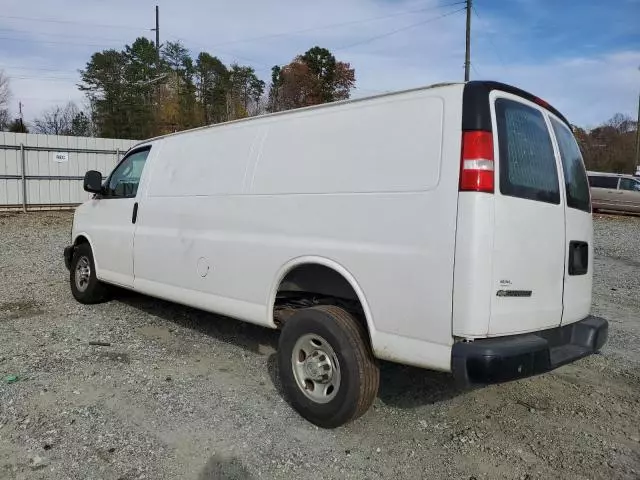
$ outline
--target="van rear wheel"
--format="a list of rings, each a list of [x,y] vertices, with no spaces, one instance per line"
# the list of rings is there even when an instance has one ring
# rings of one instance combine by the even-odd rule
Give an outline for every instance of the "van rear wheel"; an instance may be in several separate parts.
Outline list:
[[[322,428],[335,428],[359,417],[367,411],[376,397],[379,385],[379,369],[368,342],[367,334],[362,326],[350,313],[336,306],[318,306],[299,310],[285,322],[279,341],[278,358],[279,370],[284,392],[293,408],[306,419]]]
[[[77,301],[84,304],[93,304],[102,302],[106,300],[108,296],[108,286],[98,280],[96,273],[95,264],[91,247],[88,243],[82,243],[75,248],[70,266],[70,283],[72,294]]]

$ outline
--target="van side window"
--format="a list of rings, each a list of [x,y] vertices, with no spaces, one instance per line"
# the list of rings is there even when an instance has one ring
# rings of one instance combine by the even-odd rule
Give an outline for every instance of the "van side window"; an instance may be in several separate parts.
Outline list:
[[[588,212],[591,212],[589,186],[581,153],[576,141],[569,129],[556,120],[552,118],[551,122],[556,138],[563,167],[564,173],[567,206],[573,208]]]
[[[636,180],[628,178],[621,178],[620,180],[619,189],[623,190],[634,191],[640,191],[640,182]]]
[[[112,173],[109,178],[106,190],[106,196],[112,198],[131,198],[136,196],[139,183],[142,173],[150,148],[136,151],[125,157]]]
[[[499,98],[495,103],[497,122],[499,151],[500,191],[503,195],[556,204],[560,204],[560,198],[557,167],[550,135],[542,113],[536,109],[515,101]]]
[[[617,189],[618,181],[618,177],[607,176],[597,175],[590,175],[589,178],[589,183],[592,188],[598,188]]]

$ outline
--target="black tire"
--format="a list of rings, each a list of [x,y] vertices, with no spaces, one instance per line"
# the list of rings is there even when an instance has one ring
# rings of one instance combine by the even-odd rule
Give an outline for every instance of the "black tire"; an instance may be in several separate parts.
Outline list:
[[[292,407],[304,418],[316,425],[325,428],[335,428],[356,419],[368,410],[376,397],[379,385],[379,369],[370,347],[367,333],[359,322],[349,313],[343,309],[335,306],[318,306],[299,310],[285,322],[279,339],[278,356],[279,372],[284,392]],[[311,399],[298,384],[294,371],[293,354],[297,341],[310,334],[319,336],[331,346],[339,364],[340,384],[334,397],[326,403],[319,403]]]
[[[85,304],[93,304],[103,302],[108,299],[108,286],[97,279],[96,274],[92,250],[88,243],[82,243],[75,248],[72,258],[70,268],[70,285],[73,296],[79,302]],[[79,263],[84,263],[89,265],[88,281],[84,282],[77,281],[76,274]]]

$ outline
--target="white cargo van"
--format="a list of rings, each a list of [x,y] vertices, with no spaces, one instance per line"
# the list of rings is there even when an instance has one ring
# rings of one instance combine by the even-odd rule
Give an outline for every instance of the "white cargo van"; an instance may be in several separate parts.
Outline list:
[[[156,138],[132,148],[103,183],[100,172],[87,171],[84,189],[96,195],[76,210],[70,246],[64,251],[74,298],[85,304],[106,299],[109,284],[280,330],[278,360],[283,387],[292,406],[309,421],[324,427],[336,427],[364,413],[374,400],[380,380],[376,358],[452,373],[461,384],[500,382],[541,373],[599,350],[607,339],[607,321],[590,316],[593,264],[592,225],[589,186],[579,150],[565,117],[543,101],[516,88],[492,81],[441,85],[246,119]]]

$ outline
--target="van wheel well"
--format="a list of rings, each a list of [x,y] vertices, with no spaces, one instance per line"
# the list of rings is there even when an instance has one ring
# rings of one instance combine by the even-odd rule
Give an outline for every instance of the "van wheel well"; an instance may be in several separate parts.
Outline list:
[[[80,237],[77,237],[74,243],[75,248],[76,247],[82,244],[89,243],[89,242],[87,238],[83,236],[78,236]]]
[[[350,313],[363,325],[370,339],[370,334],[363,309],[357,294],[351,285],[341,274],[326,266],[315,264],[306,264],[294,268],[282,279],[275,297],[273,316],[274,322],[279,328],[298,309],[321,305],[337,305]]]

